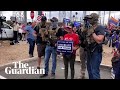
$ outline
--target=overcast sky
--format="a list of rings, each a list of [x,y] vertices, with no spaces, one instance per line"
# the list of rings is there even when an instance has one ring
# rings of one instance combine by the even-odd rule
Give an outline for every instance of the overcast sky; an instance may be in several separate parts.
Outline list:
[[[3,15],[6,16],[7,21],[8,20],[11,18],[9,17],[13,15],[13,11],[3,11]],[[59,11],[52,11],[51,13],[51,17],[59,17]],[[76,16],[81,17],[82,15],[82,11],[72,11],[72,16],[75,15],[75,12],[78,12],[78,15]],[[70,16],[70,11],[66,11],[66,18],[69,18]],[[27,18],[30,19],[31,19],[30,16],[30,11],[27,11]],[[43,12],[47,14],[45,15],[49,18],[50,18],[49,15],[49,11],[45,11]],[[37,16],[37,13],[35,13],[35,16]]]
[[[51,12],[51,16],[50,18],[49,11],[44,11],[44,12],[46,15],[48,19],[54,17],[60,18],[59,17],[59,11],[53,11]],[[14,15],[13,14],[13,11],[3,11],[3,15],[6,16],[7,21],[8,20],[10,20],[10,16]],[[120,11],[112,11],[111,16],[115,17],[116,19],[120,18]],[[80,19],[81,18],[83,14],[82,15],[83,11],[72,11],[72,16],[75,15],[75,12],[78,12],[77,18],[78,18],[79,21]],[[27,11],[27,20],[28,18],[31,22],[32,21],[30,17],[30,11]],[[70,11],[66,11],[66,18],[70,18]],[[108,11],[106,11],[105,20],[106,23],[108,20]],[[93,12],[99,13],[97,12],[99,11],[88,11],[87,14],[89,14]],[[36,20],[37,16],[37,11],[35,12],[35,16],[34,20]],[[102,14],[101,18],[104,18],[103,14],[104,14],[102,11],[101,16]],[[62,17],[62,16],[61,15],[61,17]],[[103,21],[102,20],[102,22],[103,22]]]

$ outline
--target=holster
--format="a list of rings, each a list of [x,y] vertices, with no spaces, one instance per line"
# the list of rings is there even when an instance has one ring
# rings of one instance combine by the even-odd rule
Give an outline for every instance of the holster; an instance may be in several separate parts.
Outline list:
[[[101,52],[103,51],[102,46],[98,47],[100,46],[96,43],[92,44],[88,45],[90,44],[86,45],[88,47],[84,48],[88,51],[88,49],[90,53],[93,53],[94,51]]]

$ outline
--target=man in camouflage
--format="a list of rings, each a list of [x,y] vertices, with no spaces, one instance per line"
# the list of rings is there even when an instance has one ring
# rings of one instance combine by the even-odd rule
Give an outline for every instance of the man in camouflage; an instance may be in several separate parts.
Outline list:
[[[56,35],[58,26],[58,22],[57,18],[53,17],[51,20],[51,28],[48,30],[47,43],[45,50],[45,74],[40,77],[44,77],[48,76],[49,68],[49,60],[52,53],[52,68],[51,75],[51,79],[54,79],[55,77],[56,63],[57,52],[56,49],[57,51],[56,47],[57,37]]]
[[[80,70],[80,77],[78,77],[78,79],[84,79],[85,78],[86,62],[87,61],[87,58],[86,57],[87,57],[87,52],[86,51],[85,45],[87,45],[85,44],[85,37],[88,42],[88,43],[92,43],[90,42],[90,33],[92,33],[94,30],[93,28],[92,25],[89,24],[89,23],[87,23],[87,20],[88,18],[91,18],[90,15],[87,15],[84,17],[84,21],[85,21],[84,25],[81,27],[81,30],[79,31],[80,41],[81,41],[81,44],[80,44],[80,49],[79,49],[79,52],[80,52],[81,70]],[[88,29],[90,30],[88,31]],[[87,25],[88,24],[88,25]],[[85,36],[86,35],[86,36]]]
[[[47,42],[46,37],[48,34],[48,29],[46,23],[47,19],[44,15],[43,17],[42,15],[41,22],[38,23],[34,29],[36,31],[35,35],[36,33],[36,39],[37,37],[36,41],[38,56],[38,64],[37,68],[40,69],[41,59],[42,56],[45,56],[45,52],[46,42],[47,44],[46,40]]]
[[[102,43],[104,38],[105,32],[105,30],[103,26],[99,25],[98,24],[98,20],[99,16],[95,13],[90,14],[92,15],[87,15],[84,19],[84,25],[82,31],[84,34],[84,39],[83,44],[85,45],[84,50],[86,50],[87,65],[88,75],[89,75],[89,79],[100,79],[100,71],[99,69],[102,58]],[[84,53],[86,52],[82,52],[82,54]]]

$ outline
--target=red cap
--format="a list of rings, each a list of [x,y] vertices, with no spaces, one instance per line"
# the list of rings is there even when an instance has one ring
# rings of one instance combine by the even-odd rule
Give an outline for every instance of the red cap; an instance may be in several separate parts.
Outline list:
[[[67,26],[65,27],[64,28],[64,29],[69,30],[73,29],[72,28],[71,26]]]

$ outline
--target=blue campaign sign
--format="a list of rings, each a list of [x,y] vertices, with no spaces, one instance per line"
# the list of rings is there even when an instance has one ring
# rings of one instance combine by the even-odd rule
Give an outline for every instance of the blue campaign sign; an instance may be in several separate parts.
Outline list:
[[[65,23],[69,23],[70,21],[70,19],[63,18],[63,22]]]
[[[66,19],[66,23],[67,21],[69,24],[70,20],[71,19]]]
[[[78,25],[79,27],[81,23],[76,21],[74,22],[74,26],[78,27]]]
[[[70,41],[60,40],[58,41],[57,42],[57,51],[63,53],[68,53],[66,52],[71,53],[73,52],[73,41]]]

